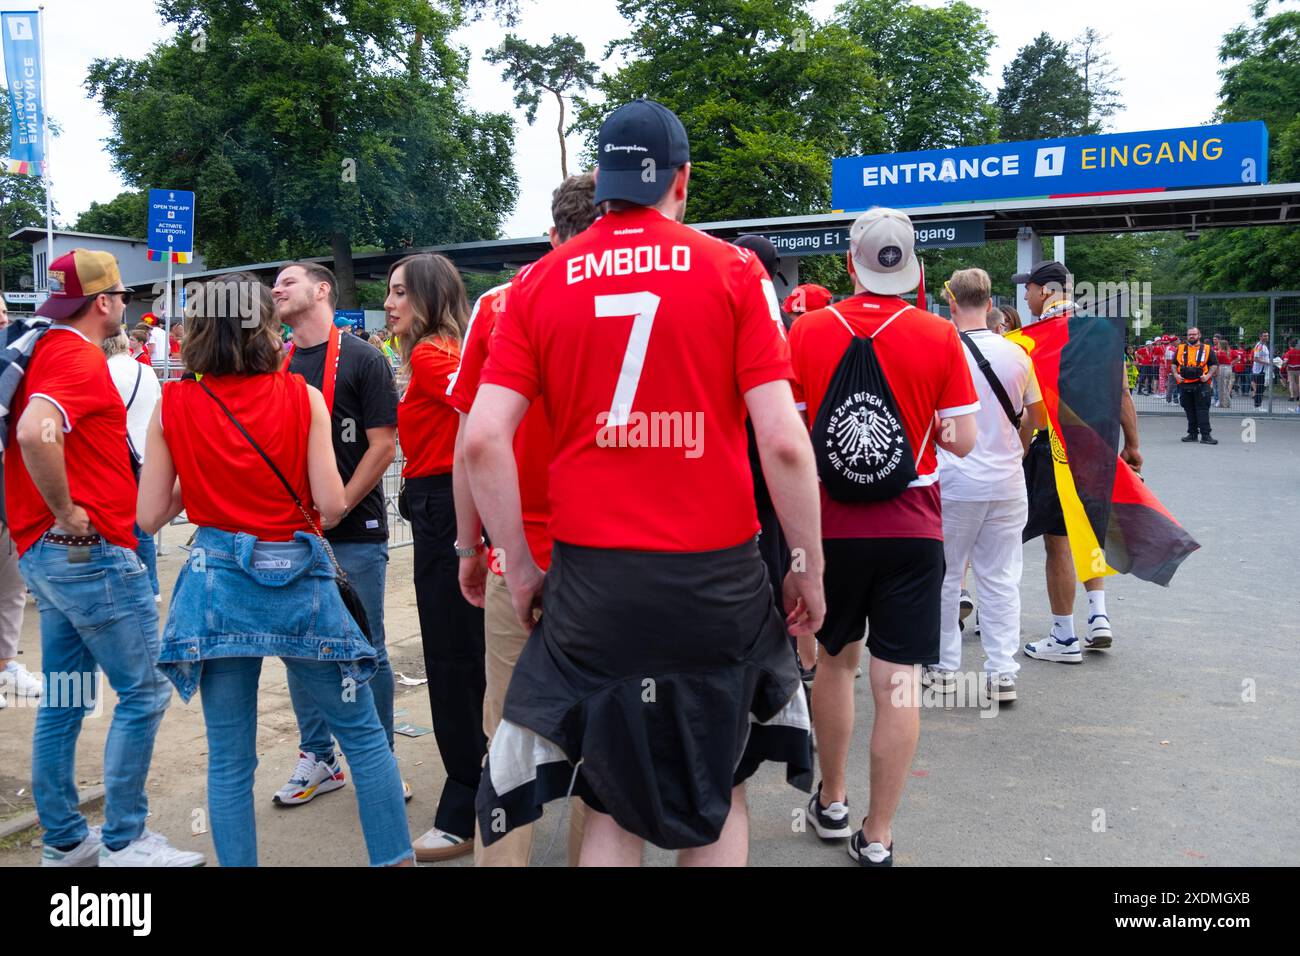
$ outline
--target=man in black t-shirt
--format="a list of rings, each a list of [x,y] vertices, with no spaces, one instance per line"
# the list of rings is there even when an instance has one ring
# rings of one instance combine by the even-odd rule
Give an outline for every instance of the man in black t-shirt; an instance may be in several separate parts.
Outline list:
[[[332,418],[334,448],[339,472],[345,484],[347,508],[339,524],[325,533],[339,562],[364,605],[379,666],[370,686],[391,749],[393,742],[393,676],[386,652],[384,630],[384,597],[388,556],[388,530],[381,478],[396,456],[397,397],[391,367],[382,353],[363,340],[334,326],[337,288],[333,272],[317,263],[296,263],[281,269],[272,294],[279,319],[293,329],[293,344],[287,366],[323,393]],[[288,782],[273,798],[278,806],[296,806],[344,785],[344,776],[336,758],[329,728],[307,693],[299,691],[291,675],[289,686],[301,733],[300,760]]]

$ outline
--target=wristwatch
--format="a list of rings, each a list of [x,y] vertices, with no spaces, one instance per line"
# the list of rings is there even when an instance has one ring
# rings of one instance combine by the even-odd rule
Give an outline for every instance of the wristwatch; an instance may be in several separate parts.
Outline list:
[[[480,550],[485,544],[485,538],[480,537],[480,541],[475,545],[471,547],[465,548],[460,547],[458,541],[454,543],[454,549],[458,558],[466,558],[473,557],[478,554]]]

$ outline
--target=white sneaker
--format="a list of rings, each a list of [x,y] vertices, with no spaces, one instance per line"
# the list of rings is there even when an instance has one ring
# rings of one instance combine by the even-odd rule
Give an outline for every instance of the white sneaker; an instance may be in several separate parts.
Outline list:
[[[41,867],[95,867],[99,865],[100,851],[102,846],[101,837],[101,826],[91,826],[87,836],[80,844],[68,851],[61,851],[47,844],[42,847]]]
[[[1084,650],[1096,650],[1109,649],[1113,642],[1113,634],[1107,614],[1092,615],[1089,620],[1089,633],[1083,642]]]
[[[339,789],[345,785],[345,777],[336,754],[330,763],[318,760],[314,754],[300,752],[300,759],[288,782],[273,796],[273,803],[279,806],[294,806],[307,803],[319,795]]]
[[[161,604],[161,597],[159,594],[155,594],[153,598],[156,604]]]
[[[959,605],[959,619],[964,621],[975,609],[975,604],[969,591],[963,588],[960,592]]]
[[[1077,637],[1071,638],[1065,642],[1061,641],[1054,635],[1049,634],[1048,638],[1025,645],[1024,652],[1028,657],[1036,659],[1064,663],[1080,663],[1082,659],[1082,649]]]
[[[926,664],[923,669],[921,678],[923,686],[931,687],[938,693],[946,695],[956,693],[956,672],[943,670]]]
[[[413,845],[416,862],[439,862],[465,855],[473,852],[474,840],[459,837],[441,830],[435,826],[414,841]]]
[[[41,696],[43,692],[41,680],[33,675],[21,664],[16,661],[11,661],[0,673],[0,690],[11,690],[15,695],[30,698],[36,698]]]
[[[163,835],[146,829],[139,838],[117,852],[109,850],[107,846],[101,846],[98,865],[102,867],[184,867],[188,868],[204,866],[207,861],[202,853],[185,851],[172,847]]]

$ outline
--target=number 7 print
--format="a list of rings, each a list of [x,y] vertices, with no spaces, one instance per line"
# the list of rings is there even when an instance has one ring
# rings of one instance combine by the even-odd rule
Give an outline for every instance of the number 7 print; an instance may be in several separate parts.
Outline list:
[[[599,318],[633,316],[634,317],[606,425],[608,427],[618,427],[626,424],[642,373],[650,335],[656,313],[661,301],[660,297],[650,292],[595,296],[595,316]]]

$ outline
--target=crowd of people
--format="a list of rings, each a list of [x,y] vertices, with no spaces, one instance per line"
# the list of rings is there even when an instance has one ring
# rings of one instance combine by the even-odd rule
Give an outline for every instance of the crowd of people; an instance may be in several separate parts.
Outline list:
[[[1180,375],[1183,364],[1178,356],[1190,346],[1202,345],[1207,351],[1205,359],[1207,407],[1211,404],[1220,408],[1230,408],[1232,396],[1253,400],[1253,408],[1261,408],[1276,371],[1278,378],[1286,382],[1290,401],[1300,401],[1300,339],[1292,340],[1286,352],[1275,359],[1270,348],[1270,332],[1261,331],[1256,342],[1250,345],[1241,342],[1233,343],[1226,337],[1216,333],[1208,344],[1202,341],[1199,328],[1191,328],[1184,335],[1164,334],[1128,350],[1127,359],[1137,376],[1131,386],[1136,395],[1163,396],[1168,404],[1180,403],[1192,379]]]
[[[552,252],[469,305],[460,274],[446,257],[421,252],[393,264],[384,305],[392,335],[371,343],[338,328],[336,278],[319,263],[286,264],[269,289],[251,274],[226,277],[253,290],[247,315],[207,309],[195,295],[178,338],[185,377],[162,385],[133,358],[157,329],[121,331],[127,293],[111,255],[79,248],[53,262],[44,325],[8,337],[0,363],[0,401],[5,407],[8,561],[0,563],[0,637],[27,586],[40,605],[43,679],[101,669],[118,698],[105,754],[105,824],[91,827],[78,807],[73,764],[85,702],[46,701],[37,714],[32,779],[48,866],[200,866],[205,860],[145,828],[151,747],[171,695],[200,698],[208,737],[207,795],[212,839],[221,865],[256,865],[257,684],[264,657],[282,658],[300,733],[296,768],[269,800],[287,811],[353,782],[369,863],[392,867],[474,854],[476,864],[527,866],[543,805],[569,797],[568,860],[574,865],[637,865],[645,842],[677,851],[682,865],[743,865],[748,857],[747,779],[770,760],[807,793],[810,830],[869,868],[894,864],[894,825],[919,737],[922,700],[956,690],[972,574],[985,659],[979,699],[1004,704],[1017,700],[1022,543],[1044,537],[1052,626],[1023,656],[1069,664],[1113,645],[1102,577],[1086,581],[1087,628],[1075,634],[1076,576],[1053,473],[1047,406],[1027,353],[1003,335],[1021,328],[1017,311],[993,307],[990,275],[961,269],[943,284],[948,320],[904,300],[921,281],[911,220],[879,207],[856,218],[843,264],[854,293],[837,301],[824,287],[799,286],[780,308],[775,297],[776,250],[758,236],[727,243],[683,225],[692,172],[685,128],[663,105],[641,99],[612,111],[600,129],[597,170],[566,179],[552,195]],[[389,529],[381,482],[400,441],[405,460],[400,507],[412,526],[414,580],[434,733],[447,778],[428,829],[412,840],[403,801],[412,796],[394,757],[394,684],[384,631]],[[1048,261],[1016,277],[1035,322],[1069,322],[1076,314],[1064,265]],[[866,814],[851,818],[848,758],[854,732],[854,680],[862,674],[874,701]],[[161,625],[151,535],[183,511],[196,530]],[[1123,389],[1121,459],[1136,471],[1143,465],[1131,395]]]

